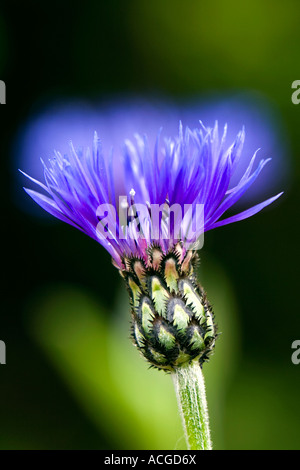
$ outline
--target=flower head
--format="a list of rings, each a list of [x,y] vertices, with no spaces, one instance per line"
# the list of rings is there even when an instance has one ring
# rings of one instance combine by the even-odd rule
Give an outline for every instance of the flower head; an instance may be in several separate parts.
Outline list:
[[[166,253],[179,242],[183,242],[183,249],[199,248],[199,240],[206,231],[250,217],[274,201],[281,193],[244,211],[226,218],[222,217],[243,195],[255,181],[263,168],[270,159],[262,160],[255,166],[256,152],[250,160],[247,168],[237,185],[232,185],[232,180],[242,152],[245,136],[244,130],[240,131],[232,145],[226,146],[226,126],[220,137],[217,122],[212,130],[201,123],[198,129],[183,128],[180,123],[178,137],[161,139],[159,131],[154,149],[150,149],[146,136],[136,135],[134,143],[128,140],[124,141],[122,161],[116,161],[112,150],[109,156],[103,154],[100,140],[95,132],[92,149],[76,150],[71,143],[68,155],[63,156],[57,151],[46,166],[43,160],[45,183],[40,182],[27,175],[30,180],[39,185],[43,192],[25,189],[28,194],[44,209],[59,219],[77,228],[102,244],[111,255],[116,266],[120,269],[126,268],[125,258],[133,255],[138,256],[147,263],[149,247],[156,243]]]
[[[213,312],[202,287],[197,283],[196,270],[198,256],[199,240],[205,231],[250,217],[275,200],[280,194],[244,211],[226,218],[224,214],[237,202],[255,181],[268,160],[261,160],[253,170],[256,154],[252,157],[246,170],[237,184],[232,182],[242,151],[245,135],[243,129],[229,147],[225,144],[226,126],[220,138],[217,122],[212,130],[201,125],[198,129],[183,128],[180,123],[178,136],[161,141],[159,133],[153,150],[149,148],[146,136],[135,135],[135,143],[128,140],[124,142],[122,161],[116,161],[112,151],[108,157],[103,155],[99,139],[95,133],[92,150],[75,150],[71,142],[69,154],[63,157],[58,151],[44,166],[45,184],[25,175],[41,187],[44,193],[26,189],[27,193],[43,208],[56,217],[79,229],[102,244],[111,255],[125,281],[130,297],[132,321],[132,338],[135,345],[152,366],[171,372],[188,362],[195,360],[201,364],[207,360],[215,345],[216,329]]]

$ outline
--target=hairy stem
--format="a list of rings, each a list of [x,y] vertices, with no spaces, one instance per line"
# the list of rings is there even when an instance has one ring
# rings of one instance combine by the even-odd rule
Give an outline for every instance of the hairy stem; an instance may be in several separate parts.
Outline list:
[[[193,450],[211,450],[212,446],[210,436],[209,421],[207,405],[204,379],[201,368],[198,362],[194,361],[176,369],[176,371],[172,374],[180,412],[182,419],[188,449]]]

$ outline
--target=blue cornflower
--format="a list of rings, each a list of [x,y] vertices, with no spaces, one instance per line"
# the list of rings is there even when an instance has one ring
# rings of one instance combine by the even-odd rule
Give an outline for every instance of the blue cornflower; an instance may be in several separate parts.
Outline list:
[[[102,244],[107,249],[126,284],[130,298],[131,314],[131,335],[134,344],[151,366],[172,373],[189,449],[210,449],[211,445],[204,383],[200,368],[214,350],[217,331],[213,311],[202,286],[197,282],[198,240],[206,231],[250,217],[278,198],[281,193],[244,211],[226,218],[222,217],[243,195],[255,181],[269,159],[261,160],[253,170],[256,154],[250,159],[248,166],[238,183],[233,183],[234,174],[239,164],[245,137],[244,130],[240,131],[232,145],[225,146],[226,126],[220,139],[217,122],[212,130],[201,123],[200,128],[192,130],[187,127],[184,132],[180,123],[178,136],[161,141],[159,132],[153,151],[149,145],[146,136],[135,135],[135,142],[125,141],[121,161],[115,161],[112,151],[108,157],[103,155],[100,142],[96,133],[92,149],[75,150],[71,142],[69,155],[63,157],[58,151],[44,166],[45,184],[25,175],[41,187],[44,193],[26,189],[27,193],[44,209],[59,219],[79,229]]]
[[[200,123],[200,127],[193,130],[179,126],[178,137],[161,139],[159,132],[154,150],[150,149],[146,136],[135,135],[135,143],[128,140],[124,142],[122,161],[115,161],[113,151],[107,156],[103,155],[100,140],[95,132],[92,150],[75,150],[71,142],[69,154],[63,156],[57,151],[46,166],[43,160],[45,184],[25,175],[44,191],[38,192],[29,189],[24,189],[41,207],[59,219],[77,228],[102,244],[111,255],[118,269],[125,269],[124,258],[133,255],[141,257],[147,264],[148,257],[147,250],[155,241],[165,254],[182,239],[185,243],[184,250],[195,246],[187,240],[195,241],[206,231],[250,217],[277,199],[281,193],[229,218],[221,218],[243,195],[255,181],[263,168],[270,159],[261,160],[253,171],[256,154],[252,157],[246,170],[239,182],[232,187],[231,182],[239,163],[246,133],[242,129],[231,146],[225,147],[226,125],[220,139],[217,122],[212,130]],[[183,211],[190,206],[190,212],[180,219],[176,228],[176,219],[172,223],[169,209],[175,206]],[[196,206],[201,206],[202,210],[193,238],[189,237],[191,230],[190,223]],[[159,207],[163,213],[153,221],[153,207]],[[142,205],[147,209],[140,214],[134,209]],[[170,229],[166,235],[166,226]],[[125,210],[124,218],[121,214]]]

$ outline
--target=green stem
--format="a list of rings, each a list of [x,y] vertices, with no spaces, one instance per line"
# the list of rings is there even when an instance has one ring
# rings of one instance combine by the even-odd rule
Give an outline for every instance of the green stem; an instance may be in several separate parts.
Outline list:
[[[207,406],[204,378],[202,372],[201,368],[198,362],[194,361],[192,363],[178,367],[172,375],[178,402],[179,409],[181,415],[186,438],[187,444],[189,450],[211,450],[212,446],[210,438],[209,420]]]

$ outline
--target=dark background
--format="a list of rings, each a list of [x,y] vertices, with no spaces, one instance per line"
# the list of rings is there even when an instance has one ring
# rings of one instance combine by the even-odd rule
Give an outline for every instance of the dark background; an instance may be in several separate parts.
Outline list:
[[[90,402],[83,406],[84,396],[78,399],[76,381],[83,380],[72,362],[73,351],[58,347],[49,331],[59,331],[56,321],[62,318],[61,335],[67,337],[74,320],[65,312],[74,304],[85,304],[90,297],[100,304],[104,323],[119,315],[113,307],[122,288],[117,270],[112,266],[108,255],[91,240],[62,223],[53,224],[26,212],[15,201],[25,197],[22,187],[16,189],[13,145],[19,128],[39,106],[54,99],[84,98],[88,100],[125,93],[161,93],[176,100],[206,94],[253,90],[269,101],[280,116],[291,163],[291,173],[277,191],[285,190],[284,196],[270,208],[247,221],[212,232],[206,239],[203,265],[207,270],[208,284],[213,286],[214,266],[219,266],[221,288],[229,283],[237,314],[231,320],[229,355],[222,358],[221,370],[231,369],[222,398],[214,397],[214,382],[222,389],[222,381],[208,377],[208,392],[212,389],[212,417],[221,416],[215,429],[212,420],[213,438],[218,448],[284,448],[299,449],[299,405],[300,367],[291,362],[291,343],[300,337],[299,296],[299,197],[300,107],[291,102],[291,83],[299,78],[300,10],[298,2],[220,1],[215,2],[141,1],[21,2],[13,1],[2,2],[0,9],[0,78],[6,82],[7,104],[1,107],[1,137],[0,141],[2,204],[2,294],[0,325],[0,339],[6,342],[8,364],[0,366],[0,448],[67,449],[132,449],[154,444],[148,436],[158,433],[160,445],[164,449],[164,437],[145,424],[151,411],[147,395],[141,401],[145,411],[143,437],[138,441],[138,418],[130,423],[130,406],[124,414],[124,422],[107,415],[99,403]],[[107,349],[101,358],[94,357],[87,367],[92,377],[98,362],[109,362]],[[119,406],[119,415],[123,414],[121,387],[110,407]],[[77,353],[82,346],[79,319]],[[159,402],[162,407],[167,396],[162,393]],[[73,372],[72,379],[65,381],[71,368]],[[125,323],[124,332],[127,341],[128,330]],[[226,317],[223,321],[225,337]]]

